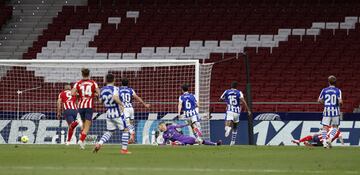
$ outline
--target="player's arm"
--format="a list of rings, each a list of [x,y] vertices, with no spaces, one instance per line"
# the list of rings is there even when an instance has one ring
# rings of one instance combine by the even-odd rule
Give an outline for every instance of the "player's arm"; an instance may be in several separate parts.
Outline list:
[[[240,99],[248,113],[249,117],[250,115],[251,117],[252,113],[249,107],[248,106],[248,105],[246,101],[242,96]]]
[[[178,116],[180,116],[182,111],[182,101],[179,97],[178,108]]]
[[[138,101],[144,105],[144,107],[149,108],[150,108],[151,105],[144,102],[141,97],[139,97],[134,91],[133,96],[137,101]]]
[[[340,108],[343,104],[342,95],[342,94],[341,90],[339,90],[339,98],[338,96],[339,103]]]
[[[225,99],[225,92],[220,96],[219,101],[224,101]]]
[[[77,94],[77,84],[76,82],[71,90],[71,96],[76,96]]]
[[[124,106],[120,99],[118,94],[114,94],[116,95],[113,95],[113,98],[115,102],[119,105],[121,110],[124,111]]]
[[[182,128],[190,125],[188,124],[179,124],[174,126],[176,127],[174,128]]]
[[[100,92],[100,90],[96,82],[94,82],[95,88],[95,97],[99,98]]]
[[[61,116],[61,106],[62,104],[61,99],[62,98],[58,97],[57,104],[57,119],[60,120]]]
[[[322,90],[319,96],[318,101],[320,104],[324,104],[323,94],[323,90]]]

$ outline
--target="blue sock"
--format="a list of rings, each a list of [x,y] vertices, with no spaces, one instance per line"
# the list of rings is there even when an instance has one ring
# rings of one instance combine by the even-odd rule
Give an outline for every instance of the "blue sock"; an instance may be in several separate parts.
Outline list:
[[[128,131],[124,131],[122,134],[122,148],[123,150],[127,150],[128,143],[129,137],[129,132]]]
[[[128,128],[130,133],[136,132],[135,131],[135,127],[131,124],[129,124]]]
[[[111,138],[112,134],[112,132],[110,131],[108,131],[104,133],[99,142],[101,144],[105,143]]]
[[[324,128],[322,131],[322,135],[323,143],[326,142],[327,134],[327,132]]]
[[[231,141],[235,142],[236,141],[237,133],[237,129],[233,129],[232,134]]]
[[[337,128],[332,128],[331,132],[330,133],[330,139],[332,140],[335,136],[337,132]]]
[[[209,141],[204,140],[203,143],[205,145],[214,145],[212,146],[218,145],[216,143]]]

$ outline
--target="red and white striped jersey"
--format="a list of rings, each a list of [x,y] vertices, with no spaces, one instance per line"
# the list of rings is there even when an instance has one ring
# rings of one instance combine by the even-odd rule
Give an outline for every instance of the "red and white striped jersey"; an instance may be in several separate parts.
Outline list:
[[[60,93],[58,98],[60,98],[62,103],[63,103],[63,106],[65,110],[70,109],[75,109],[75,110],[77,109],[76,100],[76,96],[72,96],[71,94],[71,90],[65,90]]]
[[[97,83],[93,80],[79,80],[74,86],[74,87],[77,91],[80,97],[79,103],[78,104],[78,108],[93,108],[94,103],[93,98],[94,100],[96,90],[98,87]]]

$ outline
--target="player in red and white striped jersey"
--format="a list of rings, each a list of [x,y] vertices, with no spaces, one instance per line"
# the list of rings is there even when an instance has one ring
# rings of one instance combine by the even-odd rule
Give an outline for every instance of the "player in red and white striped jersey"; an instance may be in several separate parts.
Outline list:
[[[66,145],[69,145],[69,143],[72,137],[74,129],[75,129],[78,124],[77,120],[76,122],[77,113],[76,96],[71,94],[71,86],[72,85],[69,84],[65,85],[64,90],[58,95],[57,106],[57,119],[61,120],[61,109],[64,108],[64,110],[62,114],[67,122],[68,126],[68,132]]]
[[[299,145],[301,144],[299,143],[304,143],[305,146],[323,146],[323,137],[321,133],[322,132],[320,129],[320,132],[315,134],[306,136],[302,138],[299,140],[292,140],[293,143]],[[342,145],[344,145],[344,140],[343,142],[342,133],[338,130],[337,130],[335,135],[331,140],[331,142],[336,141],[334,140],[339,139]],[[327,139],[331,138],[330,137],[330,131],[327,133],[326,138]],[[332,129],[331,127],[330,129]]]
[[[79,146],[80,144],[81,149],[85,149],[85,142],[84,142],[88,132],[91,126],[93,113],[94,99],[95,98],[97,98],[100,93],[100,91],[96,82],[95,81],[90,79],[90,70],[86,68],[81,69],[83,79],[78,81],[74,86],[72,90],[72,95],[79,95],[78,110],[79,113],[82,121],[83,121],[83,129],[82,129],[79,141]]]

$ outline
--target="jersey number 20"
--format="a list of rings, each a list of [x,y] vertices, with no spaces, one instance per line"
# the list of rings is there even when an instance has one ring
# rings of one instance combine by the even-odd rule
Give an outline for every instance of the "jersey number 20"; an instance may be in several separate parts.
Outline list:
[[[337,103],[337,98],[335,94],[329,95],[331,94],[326,94],[325,97],[325,103],[324,101],[325,105],[336,105]]]

